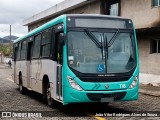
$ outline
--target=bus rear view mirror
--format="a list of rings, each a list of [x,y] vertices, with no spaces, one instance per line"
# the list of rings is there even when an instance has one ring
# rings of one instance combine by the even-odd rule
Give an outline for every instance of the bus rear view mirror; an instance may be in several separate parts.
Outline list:
[[[64,33],[60,33],[59,36],[59,43],[62,45],[66,44],[65,43],[65,37]]]

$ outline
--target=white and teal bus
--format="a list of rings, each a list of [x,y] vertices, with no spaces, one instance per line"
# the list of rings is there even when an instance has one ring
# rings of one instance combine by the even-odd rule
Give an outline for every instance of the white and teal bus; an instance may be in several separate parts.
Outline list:
[[[136,35],[132,20],[119,17],[113,17],[102,15],[62,15],[39,27],[22,37],[17,39],[14,43],[14,81],[19,87],[21,93],[23,93],[26,89],[38,92],[43,95],[44,100],[48,103],[49,106],[54,106],[56,100],[64,105],[71,103],[97,102],[106,103],[117,101],[123,101],[138,100],[139,67],[139,63]]]

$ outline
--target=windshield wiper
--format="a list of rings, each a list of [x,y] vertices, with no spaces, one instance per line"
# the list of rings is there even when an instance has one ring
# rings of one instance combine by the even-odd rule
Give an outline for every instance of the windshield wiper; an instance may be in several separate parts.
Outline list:
[[[98,48],[103,48],[99,41],[98,40],[88,29],[84,29],[84,30],[88,37],[90,37],[92,41],[96,44]]]
[[[89,36],[90,37],[92,41],[96,44],[98,48],[101,48],[102,58],[103,61],[103,49],[102,40],[102,36],[101,39],[101,44],[96,37],[92,34],[93,33],[88,30],[89,29],[84,29],[84,30],[88,37]]]
[[[119,35],[120,33],[118,28],[117,31],[113,36],[109,42],[108,41],[107,47],[111,47],[111,46],[115,41],[116,39]]]
[[[102,48],[101,48],[102,60],[102,62],[104,57],[103,52],[103,46],[102,42],[103,40],[101,35],[101,44]]]

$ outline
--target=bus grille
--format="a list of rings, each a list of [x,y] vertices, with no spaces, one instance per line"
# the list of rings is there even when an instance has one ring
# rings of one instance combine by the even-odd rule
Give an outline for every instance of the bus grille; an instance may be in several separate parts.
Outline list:
[[[131,76],[125,76],[121,77],[79,77],[80,80],[84,82],[114,82],[127,81],[129,80]]]
[[[115,101],[118,100],[120,100],[124,98],[126,94],[126,92],[118,92],[116,93],[109,94],[97,93],[87,93],[88,98],[93,101],[101,101],[101,98],[113,97]]]

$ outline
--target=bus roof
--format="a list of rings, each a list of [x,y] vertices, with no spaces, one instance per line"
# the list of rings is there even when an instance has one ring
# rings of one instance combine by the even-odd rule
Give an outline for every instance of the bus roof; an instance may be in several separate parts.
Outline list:
[[[53,26],[54,25],[66,20],[65,18],[68,17],[87,17],[94,18],[92,17],[96,18],[94,17],[101,18],[107,18],[120,19],[129,20],[131,19],[121,17],[113,16],[106,15],[92,14],[64,14],[66,15],[62,15],[48,22],[37,28],[32,31],[31,31],[24,36],[19,38],[14,41],[14,43],[16,43],[29,37],[42,31],[48,28]]]
[[[132,20],[124,17],[116,16],[107,15],[93,14],[66,14],[67,17],[92,17],[105,18],[113,18],[117,19],[115,18],[119,19]]]

